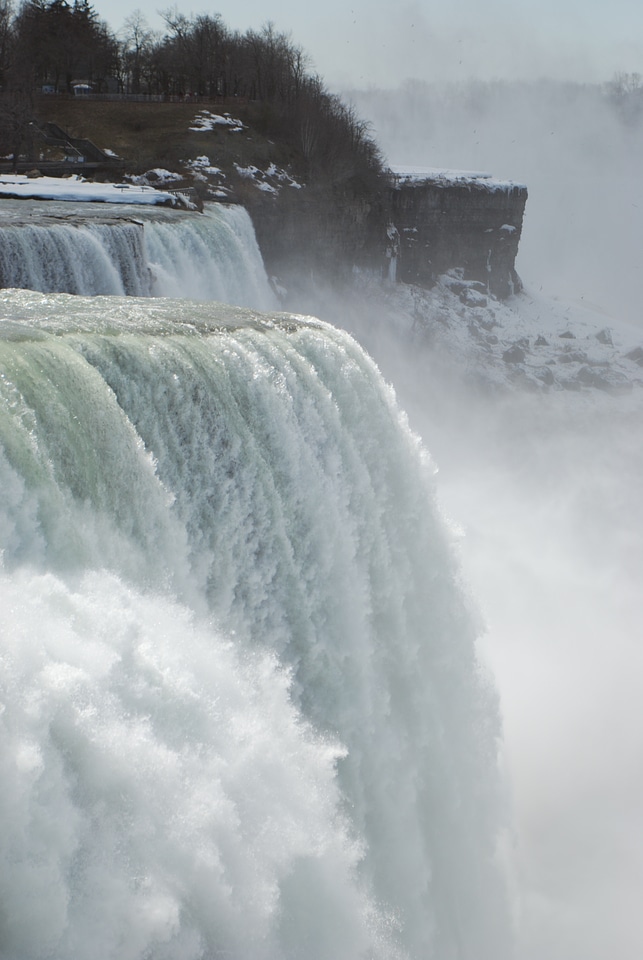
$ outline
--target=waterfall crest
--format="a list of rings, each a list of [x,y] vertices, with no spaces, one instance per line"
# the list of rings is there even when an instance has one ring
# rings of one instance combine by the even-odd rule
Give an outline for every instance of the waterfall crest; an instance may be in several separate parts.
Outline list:
[[[22,201],[4,201],[11,207],[0,228],[0,286],[80,295],[185,296],[199,300],[221,300],[261,309],[270,309],[275,306],[275,300],[266,277],[250,218],[245,209],[239,206],[208,204],[203,214],[153,208],[103,204],[83,205],[43,203],[27,218],[19,212],[28,210]]]

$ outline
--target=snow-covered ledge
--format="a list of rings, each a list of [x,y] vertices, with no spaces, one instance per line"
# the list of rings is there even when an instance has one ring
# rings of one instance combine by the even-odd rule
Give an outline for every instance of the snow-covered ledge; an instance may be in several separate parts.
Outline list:
[[[61,178],[42,176],[36,177],[17,175],[0,175],[0,196],[22,199],[35,199],[69,201],[83,201],[115,203],[185,206],[185,202],[173,193],[146,186],[122,183],[98,183],[85,180],[77,175]]]

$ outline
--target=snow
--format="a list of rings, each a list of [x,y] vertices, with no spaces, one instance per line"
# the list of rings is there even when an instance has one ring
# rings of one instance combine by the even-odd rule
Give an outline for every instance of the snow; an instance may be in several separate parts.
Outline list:
[[[217,200],[230,199],[232,191],[225,186],[221,181],[226,180],[226,174],[218,167],[212,164],[208,155],[201,155],[193,159],[189,159],[182,162],[188,173],[193,179],[208,185],[208,198]],[[216,178],[214,184],[211,178]]]
[[[225,175],[221,169],[211,164],[210,158],[206,155],[202,155],[194,159],[185,161],[185,166],[192,171],[196,171],[203,174],[207,174],[215,176],[219,176],[225,178]]]
[[[545,392],[570,391],[579,394],[638,394],[643,384],[643,339],[639,331],[581,300],[569,301],[548,297],[527,289],[503,301],[493,299],[481,282],[465,280],[460,269],[441,276],[431,290],[407,284],[391,284],[371,289],[369,278],[362,278],[364,298],[388,305],[386,317],[394,317],[399,337],[407,342],[410,335],[421,351],[425,345],[456,369],[470,371],[476,382],[494,391],[513,391],[518,387]]]
[[[243,167],[236,163],[234,165],[236,170],[239,175],[245,178],[251,179],[252,178],[260,177],[262,173],[258,168],[252,165],[248,165],[247,167]]]
[[[278,167],[273,163],[271,163],[265,172],[266,176],[276,179],[281,182],[296,189],[302,189],[303,185],[298,182],[289,174],[284,170]]]
[[[184,178],[179,173],[173,172],[163,168],[153,168],[144,174],[136,176],[132,175],[126,175],[126,179],[130,182],[137,185],[155,185],[161,183],[166,183],[176,181],[180,181]]]
[[[421,166],[394,165],[389,168],[394,175],[399,178],[405,180],[414,180],[421,181],[437,179],[460,180],[485,179],[491,179],[491,174],[486,172]]]
[[[202,132],[211,131],[217,128],[226,128],[231,132],[241,132],[246,128],[240,119],[232,118],[228,112],[222,115],[213,113],[207,110],[204,110],[197,114],[189,130],[195,132]]]
[[[511,181],[503,181],[494,179],[490,173],[478,171],[458,170],[416,166],[393,165],[389,168],[399,185],[413,186],[429,183],[434,183],[440,186],[467,185],[474,185],[479,188],[492,192],[501,191],[506,192],[514,188],[527,189],[524,184]]]
[[[284,185],[296,188],[301,189],[303,185],[299,183],[286,171],[278,167],[273,163],[269,164],[264,172],[255,166],[251,165],[243,167],[235,163],[234,166],[240,176],[253,182],[255,187],[261,191],[277,195]]]
[[[24,199],[32,199],[139,204],[163,204],[178,205],[177,198],[169,192],[158,190],[146,185],[99,183],[90,182],[77,175],[65,178],[44,177],[32,178],[22,175],[1,175],[0,180],[0,196],[14,197]]]

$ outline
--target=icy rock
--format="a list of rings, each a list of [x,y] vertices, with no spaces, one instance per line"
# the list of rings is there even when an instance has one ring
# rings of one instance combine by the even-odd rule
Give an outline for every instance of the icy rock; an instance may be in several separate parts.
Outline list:
[[[524,362],[526,355],[525,350],[520,345],[516,343],[502,353],[502,358],[505,363],[512,364]]]
[[[608,328],[604,328],[596,334],[596,339],[601,343],[609,346],[613,346],[613,341],[611,332]]]
[[[463,304],[473,307],[486,307],[488,303],[488,297],[477,289],[472,285],[467,286],[459,295],[459,298]]]
[[[485,336],[476,324],[472,323],[468,327],[469,335],[480,342],[485,341]]]
[[[576,339],[576,335],[571,331],[567,331],[559,335],[561,339]]]
[[[555,380],[554,376],[551,369],[547,366],[534,370],[535,377],[539,380],[545,385],[550,386],[554,384]]]
[[[643,366],[643,348],[639,346],[633,349],[633,350],[626,354],[626,359],[632,360],[634,362],[639,366]]]
[[[571,351],[558,355],[558,362],[566,364],[569,363],[586,363],[588,359],[586,354],[581,351]]]
[[[534,345],[534,346],[538,347],[545,346],[549,346],[549,344],[545,337],[544,338],[541,334],[536,339]]]
[[[598,389],[605,390],[609,390],[611,386],[610,382],[589,366],[583,366],[577,373],[577,380],[584,385]]]
[[[485,329],[485,330],[490,331],[493,327],[497,325],[495,319],[495,315],[492,310],[488,310],[486,318],[483,314],[478,320],[479,325]]]

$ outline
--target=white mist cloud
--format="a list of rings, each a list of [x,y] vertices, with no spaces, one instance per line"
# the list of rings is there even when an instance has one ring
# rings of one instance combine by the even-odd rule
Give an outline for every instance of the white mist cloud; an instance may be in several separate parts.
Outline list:
[[[395,382],[439,465],[438,486],[449,513],[464,525],[463,558],[466,573],[489,625],[484,648],[498,682],[505,721],[505,757],[513,787],[515,827],[514,859],[520,920],[518,960],[603,960],[608,956],[637,960],[643,953],[639,900],[642,875],[643,734],[639,717],[643,686],[640,597],[643,574],[643,426],[634,396],[513,395],[510,400],[477,398],[470,386],[456,399],[449,383],[437,388],[439,369],[403,373]],[[529,83],[404,84],[393,91],[375,90],[350,94],[360,113],[373,120],[376,134],[391,162],[488,170],[497,176],[526,182],[530,190],[518,267],[527,286],[568,302],[571,326],[575,301],[594,302],[607,327],[626,321],[642,331],[638,286],[643,235],[643,191],[639,171],[643,148],[643,118],[634,114],[626,123],[598,87],[548,81]]]

